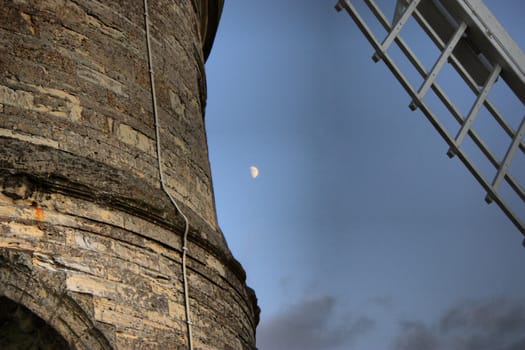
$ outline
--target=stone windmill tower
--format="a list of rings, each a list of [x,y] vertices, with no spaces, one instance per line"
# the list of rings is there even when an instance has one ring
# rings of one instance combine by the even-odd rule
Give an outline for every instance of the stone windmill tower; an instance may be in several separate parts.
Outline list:
[[[210,51],[222,7],[221,0],[137,0],[0,0],[0,349],[254,349],[258,309],[253,292],[246,286],[244,271],[231,254],[217,224],[204,127],[204,108],[206,97],[204,62]]]

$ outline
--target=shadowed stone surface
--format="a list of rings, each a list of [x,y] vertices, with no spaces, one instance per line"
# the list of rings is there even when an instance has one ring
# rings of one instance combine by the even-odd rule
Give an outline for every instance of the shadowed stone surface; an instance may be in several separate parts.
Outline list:
[[[26,308],[4,297],[0,297],[0,348],[6,350],[16,350],[20,349],[33,350],[49,350],[70,349],[67,343],[55,330],[51,328],[40,318],[32,313]]]

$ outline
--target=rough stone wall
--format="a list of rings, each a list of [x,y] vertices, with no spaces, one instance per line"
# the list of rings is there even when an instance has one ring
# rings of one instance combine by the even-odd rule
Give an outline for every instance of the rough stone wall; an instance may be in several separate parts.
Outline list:
[[[181,237],[183,221],[160,188],[146,48],[142,0],[0,0],[0,191],[0,295],[26,307],[56,330],[75,349],[185,349],[187,342],[185,328],[181,268]],[[258,310],[253,292],[245,284],[244,271],[231,255],[217,225],[204,126],[205,85],[203,47],[198,5],[191,1],[150,0],[149,13],[163,158],[168,188],[190,220],[188,272],[195,349],[254,349]]]
[[[59,158],[55,164],[48,163],[45,168],[30,169],[32,174],[53,172],[57,176],[71,179],[70,171],[76,173],[74,181],[96,189],[124,196],[130,195],[116,192],[107,182],[95,183],[88,173],[78,172],[73,166],[96,168],[100,163],[141,182],[140,186],[159,188],[155,149],[155,137],[147,60],[142,1],[47,0],[19,1],[2,0],[0,11],[1,29],[0,61],[1,69],[0,101],[4,115],[12,117],[2,118],[0,135],[75,155],[77,164],[63,163]],[[150,6],[153,59],[155,68],[156,89],[161,121],[161,138],[168,185],[176,198],[182,201],[208,224],[215,228],[216,224],[202,111],[205,100],[205,89],[202,52],[195,11],[190,1],[156,0]]]

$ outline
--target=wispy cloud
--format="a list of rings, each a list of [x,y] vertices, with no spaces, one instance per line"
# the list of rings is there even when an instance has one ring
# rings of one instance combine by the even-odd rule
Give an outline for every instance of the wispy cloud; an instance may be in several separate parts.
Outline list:
[[[514,350],[525,349],[525,299],[513,300],[500,298],[492,300],[480,301],[467,301],[459,303],[448,310],[436,323],[429,325],[422,322],[401,322],[401,331],[395,342],[394,349],[399,350],[439,350],[443,349],[458,350]]]
[[[395,344],[395,350],[423,350],[421,349],[430,350],[436,350],[440,349],[439,344],[439,337],[434,332],[434,331],[421,322],[409,322],[405,321],[401,323],[401,333],[398,337]]]
[[[364,316],[356,317],[348,313],[341,318],[336,311],[339,307],[335,298],[327,296],[315,299],[305,300],[291,306],[275,317],[267,320],[263,320],[258,330],[258,339],[257,343],[260,350],[307,350],[351,349],[351,344],[360,336],[371,330],[374,326],[374,321]]]
[[[386,309],[392,308],[394,304],[393,301],[392,297],[388,296],[375,296],[377,297],[373,297],[368,300],[370,304],[379,307]]]

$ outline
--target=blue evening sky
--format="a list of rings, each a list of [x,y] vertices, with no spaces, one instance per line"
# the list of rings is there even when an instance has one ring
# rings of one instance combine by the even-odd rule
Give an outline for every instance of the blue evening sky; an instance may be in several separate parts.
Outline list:
[[[525,350],[525,249],[521,244],[523,237],[496,205],[486,205],[482,188],[459,160],[446,157],[447,146],[420,111],[410,112],[408,95],[382,62],[372,63],[373,50],[346,12],[335,12],[336,1],[306,0],[273,0],[261,1],[227,0],[213,49],[207,64],[208,101],[206,123],[218,219],[232,252],[247,270],[248,284],[256,290],[262,312],[256,340],[260,350],[357,349],[366,350],[399,349],[486,349]],[[521,47],[525,47],[525,3],[521,0],[488,0],[484,1]],[[498,81],[491,97],[513,124],[525,114],[525,107]],[[452,100],[466,113],[474,97],[448,67],[437,81],[450,91]],[[408,29],[401,33],[429,68],[438,53],[422,36]],[[497,151],[505,140],[491,124],[477,124]],[[513,168],[515,177],[525,187],[525,156],[518,151]],[[396,1],[378,1],[390,19]],[[256,179],[251,179],[249,166],[258,166],[260,173]],[[521,218],[525,212],[523,201],[517,200]]]

